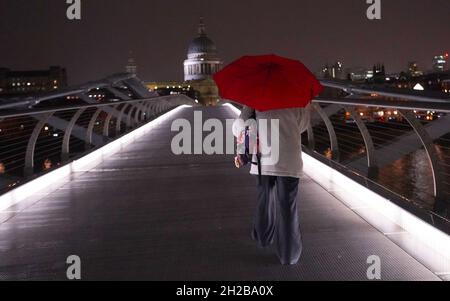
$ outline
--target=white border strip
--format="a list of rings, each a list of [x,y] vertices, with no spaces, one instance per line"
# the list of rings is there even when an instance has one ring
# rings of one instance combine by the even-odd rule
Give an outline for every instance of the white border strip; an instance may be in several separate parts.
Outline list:
[[[429,224],[385,198],[367,188],[318,160],[303,152],[302,156],[304,164],[304,172],[323,187],[329,187],[331,185],[342,191],[338,196],[334,195],[349,208],[366,208],[374,210],[389,220],[402,228],[414,237],[431,248],[450,260],[450,236]],[[364,218],[363,214],[357,213]]]
[[[18,187],[0,196],[0,213],[15,205],[29,197],[35,195],[33,194],[50,192],[60,187],[69,181],[66,180],[72,173],[77,172],[86,171],[101,163],[104,159],[120,150],[123,147],[145,134],[171,117],[182,109],[191,106],[187,105],[181,105],[140,127],[80,158],[59,168],[49,172]]]
[[[450,263],[450,236],[429,224],[388,200],[356,182],[343,174],[325,164],[303,152],[302,155],[304,172],[316,182],[322,186],[335,189],[341,191],[338,195],[331,193],[348,207],[354,211],[372,225],[379,229],[379,225],[375,225],[371,223],[369,218],[360,213],[356,208],[367,208],[377,212],[387,219],[405,230],[415,239],[426,245]],[[228,107],[238,115],[241,111],[231,104],[226,103],[223,105]],[[428,259],[436,254],[425,253],[420,255]],[[407,252],[408,247],[403,246]]]

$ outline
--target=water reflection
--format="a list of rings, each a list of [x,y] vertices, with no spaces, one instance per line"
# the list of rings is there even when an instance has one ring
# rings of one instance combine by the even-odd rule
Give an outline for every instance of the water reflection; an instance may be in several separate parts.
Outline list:
[[[432,170],[425,150],[419,149],[419,150],[403,157],[384,167],[380,168],[380,172],[378,182],[384,186],[396,192],[401,194],[407,198],[420,203],[429,209],[432,209],[434,204],[433,181]]]

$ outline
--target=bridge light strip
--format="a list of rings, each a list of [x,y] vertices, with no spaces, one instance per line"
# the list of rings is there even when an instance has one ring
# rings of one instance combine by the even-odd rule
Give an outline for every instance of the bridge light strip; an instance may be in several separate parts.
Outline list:
[[[223,106],[225,106],[231,109],[235,114],[239,115],[241,114],[241,110],[240,110],[235,106],[229,103],[224,103]]]
[[[304,174],[305,173],[316,182],[323,187],[339,200],[367,222],[382,232],[389,238],[389,232],[392,227],[392,223],[402,228],[406,232],[402,232],[398,235],[409,233],[415,241],[410,245],[406,242],[395,242],[410,255],[414,254],[417,260],[428,267],[438,275],[444,271],[444,274],[450,273],[450,236],[429,224],[383,197],[302,151],[303,165]],[[239,115],[241,111],[231,104],[227,103],[222,105],[228,107],[235,113]],[[371,216],[374,211],[384,217],[386,221],[378,221]]]
[[[0,213],[14,211],[11,207],[19,203],[24,200],[37,194],[43,194],[42,197],[56,190],[69,181],[68,177],[73,173],[87,171],[99,164],[106,158],[119,151],[126,146],[170,118],[181,110],[191,106],[187,105],[181,105],[136,129],[80,158],[51,171],[24,184],[0,196]]]

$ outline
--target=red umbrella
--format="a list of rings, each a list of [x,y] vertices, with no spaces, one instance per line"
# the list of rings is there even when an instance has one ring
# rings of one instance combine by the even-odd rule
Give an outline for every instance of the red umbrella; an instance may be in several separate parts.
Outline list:
[[[222,98],[231,100],[248,106],[260,111],[299,107],[304,107],[310,103],[312,99],[322,91],[323,87],[312,73],[299,61],[286,58],[275,55],[263,55],[261,56],[245,56],[230,64],[214,75],[214,79],[219,88],[220,95]]]

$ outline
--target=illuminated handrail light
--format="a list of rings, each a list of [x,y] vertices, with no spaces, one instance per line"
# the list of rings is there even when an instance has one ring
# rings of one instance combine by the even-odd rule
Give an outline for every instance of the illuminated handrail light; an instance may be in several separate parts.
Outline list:
[[[102,161],[137,139],[165,121],[169,119],[183,108],[190,107],[189,105],[181,105],[134,130],[80,158],[51,171],[24,184],[0,196],[0,212],[8,211],[8,209],[22,201],[38,193],[42,194],[42,197],[54,191],[66,183],[70,175],[75,172],[85,172],[101,163]]]

